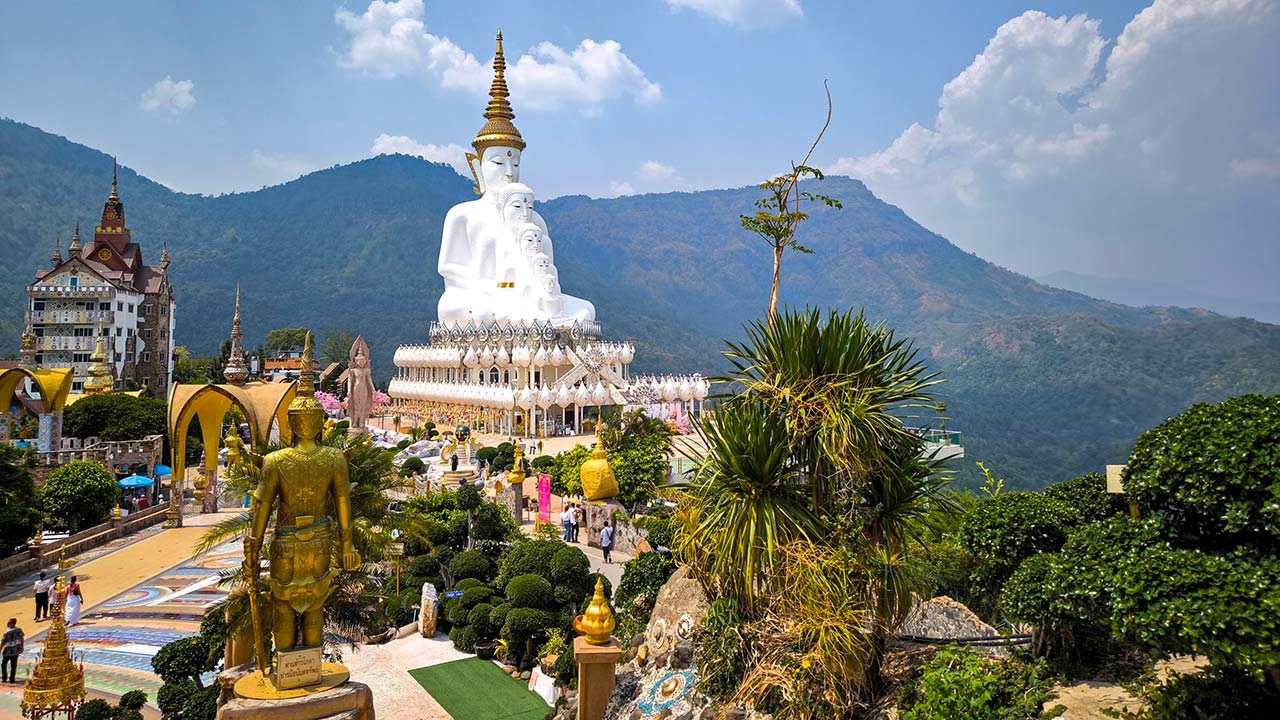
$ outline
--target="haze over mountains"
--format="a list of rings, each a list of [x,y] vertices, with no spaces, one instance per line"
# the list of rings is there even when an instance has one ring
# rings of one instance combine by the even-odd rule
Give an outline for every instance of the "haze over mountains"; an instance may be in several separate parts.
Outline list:
[[[1222,297],[1195,291],[1170,283],[1140,279],[1103,277],[1066,271],[1059,271],[1035,278],[1038,282],[1051,286],[1071,290],[1110,301],[1133,306],[1177,306],[1203,308],[1223,315],[1247,317],[1271,323],[1280,322],[1280,304],[1240,298]]]
[[[783,264],[782,299],[787,304],[839,308],[858,307],[916,339],[922,354],[948,378],[938,395],[947,403],[948,428],[965,432],[964,476],[973,478],[972,460],[984,460],[1013,487],[1037,486],[1124,461],[1137,434],[1196,401],[1214,401],[1246,392],[1280,393],[1280,326],[1198,310],[1129,307],[1042,285],[964,252],[878,199],[856,180],[831,176],[820,188],[846,205],[842,212],[816,208],[800,239],[815,255],[789,254]],[[424,341],[443,284],[435,271],[441,224],[447,207],[471,197],[471,184],[448,167],[405,156],[383,156],[319,172],[257,192],[211,197],[177,194],[122,167],[119,182],[129,224],[149,259],[167,242],[177,303],[176,338],[197,354],[212,353],[229,333],[234,286],[242,283],[246,340],[253,347],[274,327],[306,325],[320,334],[346,327],[368,339],[379,379],[392,375],[391,355],[398,344]],[[593,301],[608,336],[637,343],[636,372],[721,371],[721,339],[739,337],[742,323],[761,316],[767,301],[770,267],[766,246],[737,225],[759,193],[755,187],[606,199],[569,196],[537,204],[552,232],[563,289]],[[94,225],[109,187],[111,157],[23,124],[0,120],[0,249],[12,263],[0,287],[0,351],[16,352],[25,287],[37,267],[47,267],[56,234],[66,240],[75,222]],[[530,154],[522,178],[538,189],[537,158]]]

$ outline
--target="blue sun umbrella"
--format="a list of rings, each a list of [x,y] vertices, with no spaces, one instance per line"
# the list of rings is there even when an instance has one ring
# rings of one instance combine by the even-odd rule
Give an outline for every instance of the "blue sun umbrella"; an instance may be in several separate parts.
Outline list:
[[[155,476],[160,477],[167,476],[172,474],[172,470],[169,466],[165,465],[157,465],[154,469]]]
[[[152,486],[153,479],[144,476],[136,475],[132,475],[118,480],[118,485],[122,488],[129,489],[133,489]]]

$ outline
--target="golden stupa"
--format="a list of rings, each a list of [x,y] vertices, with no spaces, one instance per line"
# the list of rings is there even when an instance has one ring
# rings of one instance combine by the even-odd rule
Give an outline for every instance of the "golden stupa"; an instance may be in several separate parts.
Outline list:
[[[597,435],[597,440],[591,457],[581,467],[580,474],[583,497],[589,501],[601,500],[614,497],[619,493],[619,487],[614,474],[610,466],[602,443]]]
[[[108,363],[108,357],[104,349],[101,320],[99,321],[95,351],[89,357],[91,364],[88,370],[89,377],[84,381],[83,394],[88,395],[104,394],[112,391],[114,384],[111,374],[111,367]]]
[[[32,718],[73,717],[76,709],[85,701],[84,675],[83,666],[73,662],[64,619],[66,590],[60,575],[56,582],[51,624],[42,653],[30,677],[25,684],[21,704],[23,716]]]

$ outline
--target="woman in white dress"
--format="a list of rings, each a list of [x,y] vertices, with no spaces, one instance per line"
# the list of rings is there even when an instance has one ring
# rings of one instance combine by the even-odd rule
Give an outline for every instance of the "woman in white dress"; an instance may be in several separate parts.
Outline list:
[[[81,589],[76,576],[72,576],[70,580],[70,584],[67,590],[67,596],[65,610],[65,622],[68,627],[78,624],[80,618],[83,599]]]

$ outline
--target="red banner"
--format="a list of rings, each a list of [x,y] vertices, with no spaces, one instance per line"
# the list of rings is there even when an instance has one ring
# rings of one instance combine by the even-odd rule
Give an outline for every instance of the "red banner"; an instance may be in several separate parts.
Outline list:
[[[543,474],[538,475],[538,520],[541,522],[550,522],[551,488],[551,481],[549,475]]]

